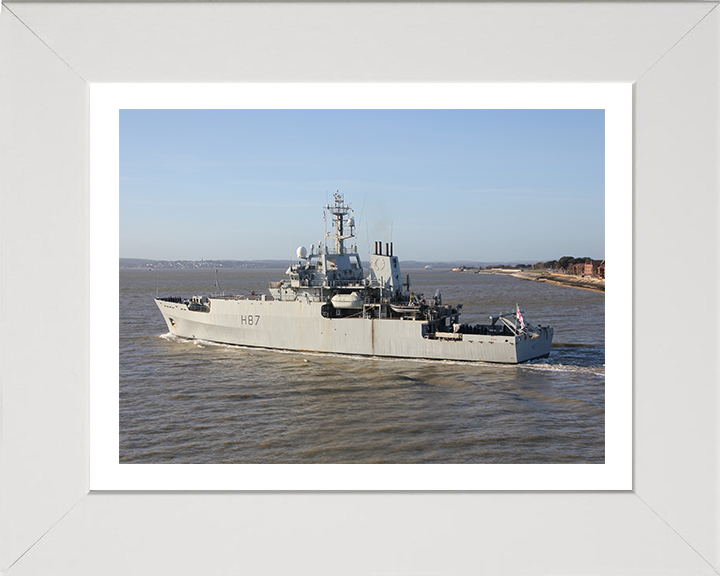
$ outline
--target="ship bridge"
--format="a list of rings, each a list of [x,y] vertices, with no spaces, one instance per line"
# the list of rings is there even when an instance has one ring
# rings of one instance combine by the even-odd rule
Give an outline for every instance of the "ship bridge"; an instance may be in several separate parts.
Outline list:
[[[321,241],[317,247],[311,245],[309,253],[303,245],[297,249],[298,263],[286,270],[290,279],[270,284],[270,292],[276,300],[294,300],[301,298],[311,301],[327,301],[335,291],[346,292],[367,287],[368,283],[364,276],[364,272],[356,244],[349,246],[345,246],[345,241],[356,237],[354,214],[350,206],[345,204],[343,195],[336,191],[334,195],[334,203],[324,205],[325,219],[328,211],[332,216],[331,223],[333,231],[325,233],[325,242]]]

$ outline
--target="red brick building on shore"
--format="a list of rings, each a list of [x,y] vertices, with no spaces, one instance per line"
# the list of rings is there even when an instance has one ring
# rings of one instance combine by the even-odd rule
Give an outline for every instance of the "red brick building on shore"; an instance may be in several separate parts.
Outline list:
[[[587,276],[594,276],[605,279],[605,260],[586,260],[585,263],[580,263],[573,265],[572,272],[574,275]]]

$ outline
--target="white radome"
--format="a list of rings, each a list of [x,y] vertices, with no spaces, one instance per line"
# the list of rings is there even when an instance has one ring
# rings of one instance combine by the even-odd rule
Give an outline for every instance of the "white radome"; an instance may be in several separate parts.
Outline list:
[[[301,259],[305,259],[307,255],[307,249],[303,246],[299,246],[297,249],[296,254],[297,252],[297,257]]]

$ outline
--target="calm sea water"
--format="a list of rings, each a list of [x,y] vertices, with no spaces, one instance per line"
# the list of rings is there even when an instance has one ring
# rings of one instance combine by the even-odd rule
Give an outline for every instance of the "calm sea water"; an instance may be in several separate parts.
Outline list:
[[[214,290],[214,270],[120,270],[120,462],[125,463],[602,463],[604,459],[604,294],[495,275],[451,273],[443,270],[408,270],[414,291],[431,295],[440,287],[445,303],[463,303],[463,322],[486,322],[489,315],[512,309],[518,301],[528,321],[555,327],[554,344],[549,358],[517,366],[452,362],[384,359],[262,350],[179,339],[171,336],[153,300],[158,285],[160,295],[193,295]],[[283,279],[284,270],[220,270],[220,289],[238,293],[267,292],[268,282]]]

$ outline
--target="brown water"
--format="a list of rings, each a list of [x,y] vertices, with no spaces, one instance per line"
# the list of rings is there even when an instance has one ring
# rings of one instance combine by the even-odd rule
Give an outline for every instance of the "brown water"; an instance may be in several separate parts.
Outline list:
[[[432,295],[439,287],[445,303],[464,303],[462,320],[469,323],[486,322],[489,315],[513,309],[517,301],[529,321],[555,327],[554,345],[550,357],[519,366],[373,358],[273,351],[182,340],[170,335],[153,300],[158,283],[160,295],[193,295],[214,290],[215,272],[206,270],[120,270],[120,463],[604,463],[604,294],[496,275],[451,273],[443,270],[408,270],[414,291]],[[266,292],[268,283],[283,278],[284,270],[220,270],[220,288],[238,293]]]

